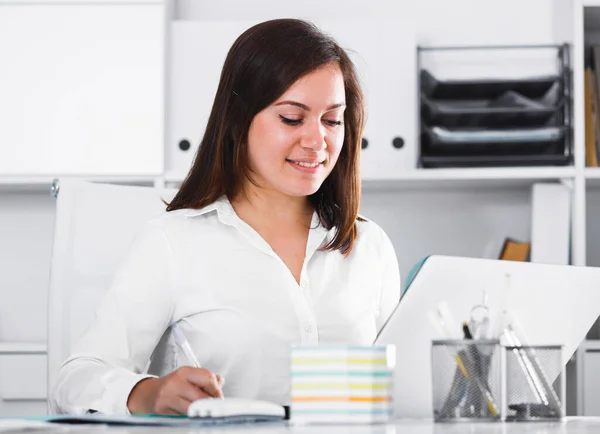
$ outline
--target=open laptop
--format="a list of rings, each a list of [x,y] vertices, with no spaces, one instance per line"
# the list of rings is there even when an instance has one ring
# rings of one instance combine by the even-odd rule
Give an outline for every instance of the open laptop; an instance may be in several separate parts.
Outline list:
[[[482,303],[484,289],[486,294],[491,317],[498,318],[504,309],[508,309],[519,321],[527,340],[521,344],[563,345],[563,363],[567,362],[583,340],[600,313],[600,268],[557,265],[445,256],[430,256],[421,266],[392,315],[375,340],[376,345],[395,344],[397,353],[394,380],[394,411],[396,417],[432,418],[431,357],[431,341],[443,338],[432,325],[427,316],[428,311],[436,312],[439,302],[445,302],[457,323],[461,324],[469,319],[472,307]]]

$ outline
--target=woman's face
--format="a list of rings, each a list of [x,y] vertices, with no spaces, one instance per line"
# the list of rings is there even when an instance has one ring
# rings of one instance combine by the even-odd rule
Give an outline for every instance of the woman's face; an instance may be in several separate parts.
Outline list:
[[[275,191],[290,196],[307,196],[315,193],[332,170],[338,158],[344,139],[344,128],[345,90],[342,72],[336,63],[321,68],[299,79],[275,102],[257,114],[252,121],[248,135],[248,148],[253,180],[262,188]]]

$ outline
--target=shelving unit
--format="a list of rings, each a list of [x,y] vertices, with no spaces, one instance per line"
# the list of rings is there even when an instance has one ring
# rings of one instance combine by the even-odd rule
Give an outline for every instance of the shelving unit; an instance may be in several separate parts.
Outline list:
[[[574,145],[576,157],[575,164],[576,174],[574,188],[573,242],[576,246],[578,253],[575,265],[600,266],[600,223],[600,168],[585,167],[585,125],[584,102],[585,97],[584,80],[585,63],[589,43],[600,43],[600,0],[574,0],[567,3],[569,8],[564,10],[566,17],[572,18],[571,25],[564,25],[573,44],[574,124],[575,140]],[[600,326],[597,322],[591,329],[587,340],[583,342],[577,353],[575,367],[576,412],[580,415],[600,416],[600,408],[597,404],[597,397],[600,392],[600,383],[597,379],[600,368],[600,359],[597,355],[600,347]]]

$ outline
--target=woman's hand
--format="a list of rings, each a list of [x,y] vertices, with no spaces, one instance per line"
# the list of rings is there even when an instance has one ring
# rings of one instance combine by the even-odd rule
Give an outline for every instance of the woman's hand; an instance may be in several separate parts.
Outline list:
[[[134,386],[128,398],[127,405],[131,414],[187,414],[189,403],[202,398],[223,397],[222,388],[224,384],[224,378],[203,368],[182,367],[168,375],[160,378],[148,378],[141,381]]]

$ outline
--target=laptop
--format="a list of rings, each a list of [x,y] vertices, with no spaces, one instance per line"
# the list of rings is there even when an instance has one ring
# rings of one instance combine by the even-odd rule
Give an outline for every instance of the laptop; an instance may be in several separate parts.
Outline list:
[[[526,338],[521,344],[540,345],[563,345],[563,364],[567,362],[585,338],[587,333],[600,314],[600,268],[545,264],[447,256],[430,256],[420,265],[396,308],[376,338],[374,345],[395,344],[397,353],[394,377],[394,417],[417,418],[433,418],[431,374],[431,352],[432,340],[443,339],[427,317],[429,311],[436,312],[440,303],[444,303],[459,326],[468,320],[472,309],[483,302],[484,290],[492,321],[499,319],[503,311],[508,310],[517,319]]]

